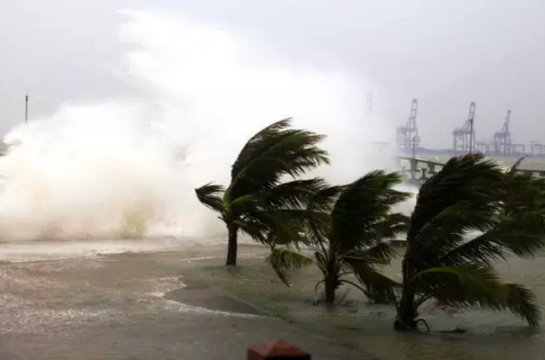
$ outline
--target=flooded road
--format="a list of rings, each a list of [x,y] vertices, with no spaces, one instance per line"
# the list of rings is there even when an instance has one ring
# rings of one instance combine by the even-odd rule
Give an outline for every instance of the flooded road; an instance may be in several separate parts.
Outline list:
[[[313,353],[315,359],[475,359],[512,359],[522,355],[527,359],[542,359],[545,352],[545,340],[540,329],[531,329],[509,313],[472,312],[468,313],[446,313],[430,305],[423,314],[434,330],[465,328],[470,333],[422,335],[397,333],[392,330],[393,310],[387,307],[367,304],[356,290],[339,290],[345,304],[332,312],[312,304],[314,285],[319,276],[312,268],[294,274],[292,289],[280,284],[263,261],[266,249],[254,246],[242,246],[239,269],[227,271],[223,266],[224,245],[215,240],[189,239],[182,242],[172,239],[156,239],[144,241],[46,242],[0,245],[0,352],[3,359],[244,359],[246,347],[273,338],[284,338]],[[541,268],[544,257],[531,260],[512,259],[509,265],[502,265],[500,270],[507,279],[525,283],[537,293],[541,303],[545,305],[545,276]],[[398,276],[398,262],[384,271],[394,277]]]
[[[276,338],[289,339],[301,347],[319,350],[318,359],[342,359],[349,351],[335,347],[284,322],[263,313],[230,297],[225,291],[205,285],[196,285],[184,277],[183,268],[188,259],[214,257],[223,252],[223,248],[185,241],[183,245],[175,245],[169,240],[160,240],[155,248],[162,251],[148,252],[147,241],[135,242],[106,242],[78,247],[78,243],[36,243],[33,252],[27,244],[7,244],[4,259],[0,264],[0,359],[244,359],[247,346]]]

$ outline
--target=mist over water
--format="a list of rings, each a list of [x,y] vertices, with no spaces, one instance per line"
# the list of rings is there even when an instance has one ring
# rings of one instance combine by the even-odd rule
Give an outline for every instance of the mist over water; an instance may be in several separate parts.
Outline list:
[[[372,84],[342,71],[322,71],[309,64],[289,64],[289,54],[279,54],[256,39],[161,13],[121,11],[124,22],[119,31],[120,46],[125,51],[116,74],[140,90],[141,97],[108,99],[101,103],[83,104],[76,99],[68,99],[55,114],[34,119],[11,130],[3,140],[11,146],[10,154],[0,159],[1,188],[0,197],[0,241],[18,240],[108,238],[135,238],[149,236],[197,236],[223,233],[223,228],[212,212],[199,204],[193,189],[210,181],[227,184],[231,165],[247,138],[270,122],[292,116],[295,125],[329,135],[323,146],[331,153],[332,165],[311,174],[324,176],[332,182],[348,182],[374,168],[393,168],[393,153],[387,150],[380,155],[372,142],[390,140],[394,127],[376,111],[370,119],[365,112],[366,93],[370,90],[378,91]]]

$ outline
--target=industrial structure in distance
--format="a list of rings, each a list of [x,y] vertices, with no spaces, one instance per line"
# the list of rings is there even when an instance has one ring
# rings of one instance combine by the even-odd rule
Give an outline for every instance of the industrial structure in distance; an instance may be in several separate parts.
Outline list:
[[[417,122],[418,106],[418,99],[413,99],[411,105],[409,116],[405,124],[397,127],[396,132],[396,142],[398,153],[406,155],[425,154],[431,155],[436,154],[454,155],[475,152],[479,152],[489,156],[504,157],[519,157],[524,156],[545,157],[545,145],[538,141],[533,141],[528,144],[513,143],[510,128],[511,109],[507,111],[503,124],[500,130],[493,133],[489,141],[476,141],[475,134],[474,124],[476,113],[476,104],[472,101],[469,106],[469,110],[467,118],[461,127],[456,127],[452,132],[452,148],[448,149],[428,149],[420,146],[421,141],[418,132]]]
[[[452,132],[452,148],[448,149],[429,149],[420,146],[421,140],[418,133],[417,121],[418,109],[418,99],[412,99],[409,116],[404,125],[401,125],[396,128],[396,144],[399,155],[412,155],[413,157],[417,154],[438,155],[455,155],[474,152],[480,152],[489,156],[504,157],[519,157],[524,156],[545,157],[545,145],[538,141],[533,141],[528,144],[513,143],[511,135],[510,128],[511,109],[507,111],[503,124],[500,130],[495,132],[490,140],[486,141],[476,141],[475,135],[474,124],[476,113],[476,103],[472,101],[469,105],[469,110],[467,118],[461,127],[456,127]],[[371,90],[367,95],[366,108],[367,116],[371,115],[373,104],[373,93]],[[24,122],[28,123],[29,98],[28,94],[25,94]],[[8,147],[4,142],[0,140],[0,156],[4,155],[8,152]],[[384,147],[389,143],[376,143]]]

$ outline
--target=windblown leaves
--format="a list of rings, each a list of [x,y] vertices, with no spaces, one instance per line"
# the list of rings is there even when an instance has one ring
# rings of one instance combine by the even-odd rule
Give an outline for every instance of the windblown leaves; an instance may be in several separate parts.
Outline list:
[[[279,184],[282,176],[288,175],[294,178],[320,165],[329,163],[327,152],[316,146],[323,140],[324,136],[309,131],[290,128],[291,119],[286,119],[274,123],[265,128],[252,137],[243,148],[233,166],[231,173],[231,184],[228,190],[230,199],[235,199],[246,194],[265,191]]]
[[[519,285],[503,283],[492,267],[493,262],[505,259],[508,252],[521,256],[530,256],[545,246],[544,193],[540,183],[531,176],[517,172],[518,162],[511,170],[504,172],[497,165],[477,153],[450,159],[442,170],[426,182],[420,190],[415,210],[410,219],[407,236],[408,247],[405,255],[406,271],[410,268],[414,277],[405,279],[409,282],[407,288],[419,294],[420,300],[416,300],[416,307],[425,299],[434,298],[445,304],[453,306],[487,308],[495,310],[510,310],[534,325],[539,319],[540,315],[532,293]]]
[[[324,280],[339,285],[343,283],[350,284],[362,290],[371,299],[388,302],[395,301],[395,294],[399,284],[381,274],[375,267],[389,263],[394,254],[392,249],[383,241],[407,230],[408,218],[402,214],[390,213],[392,207],[408,198],[409,194],[395,190],[393,187],[401,182],[401,176],[396,173],[386,173],[382,171],[374,171],[347,185],[327,187],[320,186],[306,205],[306,210],[300,219],[303,225],[308,244],[317,248],[314,261],[323,274]],[[282,263],[283,267],[273,267],[282,281],[287,282],[287,270],[294,268],[293,263]],[[353,273],[360,284],[353,283],[343,276]]]
[[[392,189],[401,182],[401,175],[397,173],[388,173],[378,170],[369,173],[345,187],[335,203],[331,215],[331,229],[330,240],[334,246],[339,246],[341,252],[372,245],[374,241],[374,236],[370,236],[372,230],[376,230],[382,220],[389,216],[392,207],[408,198],[410,194]]]
[[[279,248],[273,247],[269,256],[266,261],[269,262],[281,281],[287,286],[291,286],[286,273],[287,270],[296,270],[310,265],[314,263],[312,258],[298,251],[287,248]]]
[[[498,275],[491,267],[475,263],[451,267],[447,266],[429,269],[421,272],[412,280],[423,295],[432,297],[438,300],[443,304],[459,307],[491,309],[498,311],[509,310],[518,315],[532,325],[537,324],[540,318],[540,313],[534,294],[519,284],[503,284]]]
[[[257,241],[266,244],[274,240],[283,243],[302,240],[299,235],[303,230],[303,220],[310,214],[306,209],[311,200],[320,209],[327,205],[322,205],[314,199],[315,194],[328,187],[323,179],[317,178],[305,180],[294,179],[282,184],[281,179],[286,175],[294,178],[319,165],[329,163],[327,152],[317,146],[324,136],[305,130],[291,128],[291,119],[285,119],[274,123],[261,130],[246,143],[232,167],[230,184],[227,189],[211,183],[195,190],[198,199],[204,205],[221,214],[220,218],[224,221],[229,229],[235,233],[242,231]]]
[[[221,195],[225,192],[223,186],[210,183],[199,188],[195,189],[196,194],[199,201],[203,204],[209,208],[218,212],[223,212],[223,203]]]

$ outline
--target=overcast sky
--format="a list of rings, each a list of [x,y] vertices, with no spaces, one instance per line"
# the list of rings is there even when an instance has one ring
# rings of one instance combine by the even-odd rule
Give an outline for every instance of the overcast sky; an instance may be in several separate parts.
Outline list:
[[[545,140],[545,0],[337,0],[159,0],[149,1],[81,0],[0,0],[0,135],[24,119],[24,93],[30,91],[32,115],[53,113],[62,102],[68,100],[100,100],[120,96],[129,96],[136,91],[117,78],[114,71],[122,53],[117,39],[121,18],[116,9],[153,10],[178,12],[199,21],[250,34],[280,51],[294,63],[307,64],[329,70],[344,69],[364,79],[371,79],[381,91],[375,93],[375,101],[402,124],[407,118],[412,97],[418,98],[420,105],[417,121],[424,146],[451,147],[451,129],[465,122],[470,100],[477,102],[476,129],[478,139],[488,138],[501,127],[507,109],[512,109],[512,133],[515,141]]]

